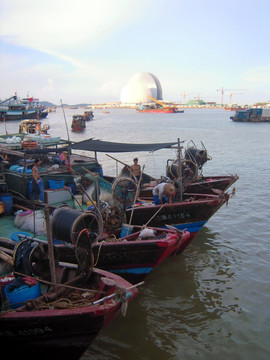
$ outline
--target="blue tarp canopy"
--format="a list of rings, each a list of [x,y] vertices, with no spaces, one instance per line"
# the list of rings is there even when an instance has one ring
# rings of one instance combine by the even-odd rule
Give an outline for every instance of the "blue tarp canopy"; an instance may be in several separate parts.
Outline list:
[[[99,152],[130,152],[147,151],[152,152],[161,149],[165,148],[169,148],[178,143],[176,142],[161,143],[143,144],[137,144],[109,142],[99,140],[90,139],[74,143],[69,146],[72,149]]]

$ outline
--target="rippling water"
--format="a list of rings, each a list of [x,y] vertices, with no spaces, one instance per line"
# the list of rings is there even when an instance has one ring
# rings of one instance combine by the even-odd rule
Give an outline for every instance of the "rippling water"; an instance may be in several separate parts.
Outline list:
[[[240,178],[235,185],[237,193],[230,200],[228,206],[223,206],[210,220],[181,255],[167,259],[148,276],[137,297],[129,306],[126,317],[120,315],[96,339],[82,357],[82,360],[121,360],[130,359],[153,360],[226,359],[238,360],[245,359],[268,360],[270,356],[270,344],[269,340],[270,328],[270,226],[269,222],[270,212],[270,176],[269,153],[270,123],[234,123],[229,118],[232,113],[221,110],[187,110],[183,113],[175,114],[140,114],[134,110],[112,109],[108,115],[101,110],[94,110],[95,119],[87,124],[83,135],[70,133],[71,140],[77,141],[90,137],[111,141],[146,143],[180,140],[193,140],[198,146],[203,142],[212,158],[204,167],[204,175],[215,175],[238,174]],[[133,157],[138,156],[140,165],[145,165],[145,172],[157,177],[165,174],[166,160],[175,158],[175,150],[164,149],[152,154],[145,153],[111,154],[123,162],[131,164]],[[51,126],[50,133],[67,138],[63,111],[59,108],[56,113],[49,114],[48,119]],[[116,168],[114,161],[104,154],[97,156],[107,173],[113,174]],[[73,114],[84,110],[64,110],[69,130]],[[17,131],[18,122],[7,123],[8,132]],[[1,123],[1,133],[4,133]]]

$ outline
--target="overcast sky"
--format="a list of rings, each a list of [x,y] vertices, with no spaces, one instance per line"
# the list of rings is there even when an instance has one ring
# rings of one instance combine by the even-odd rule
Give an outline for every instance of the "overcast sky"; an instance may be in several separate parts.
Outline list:
[[[270,65],[269,30],[270,0],[264,0],[120,0],[0,0],[0,48],[1,54],[0,69],[1,75],[0,98],[4,99],[16,93],[22,97],[29,95],[58,104],[62,98],[63,103],[75,104],[85,102],[89,103],[109,101],[119,101],[122,89],[136,72],[151,72],[160,80],[164,100],[181,101],[191,99],[199,97],[206,101],[221,102],[221,89],[224,89],[224,103],[235,102],[242,104],[270,100]]]

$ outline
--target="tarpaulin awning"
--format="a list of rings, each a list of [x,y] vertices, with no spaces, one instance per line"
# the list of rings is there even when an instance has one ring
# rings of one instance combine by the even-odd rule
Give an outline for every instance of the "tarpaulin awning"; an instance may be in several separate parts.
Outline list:
[[[70,147],[72,149],[99,152],[130,152],[147,151],[152,152],[161,149],[165,148],[169,148],[178,143],[176,142],[161,143],[143,144],[137,144],[109,142],[99,140],[90,139],[71,144]]]

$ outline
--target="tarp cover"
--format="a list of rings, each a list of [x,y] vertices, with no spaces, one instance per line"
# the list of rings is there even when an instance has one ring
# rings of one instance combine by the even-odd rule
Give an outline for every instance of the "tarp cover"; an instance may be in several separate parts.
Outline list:
[[[130,152],[147,151],[152,152],[164,148],[169,148],[178,143],[176,142],[163,143],[141,144],[119,143],[103,141],[99,140],[89,139],[83,141],[71,144],[69,148],[74,149],[99,152]]]

